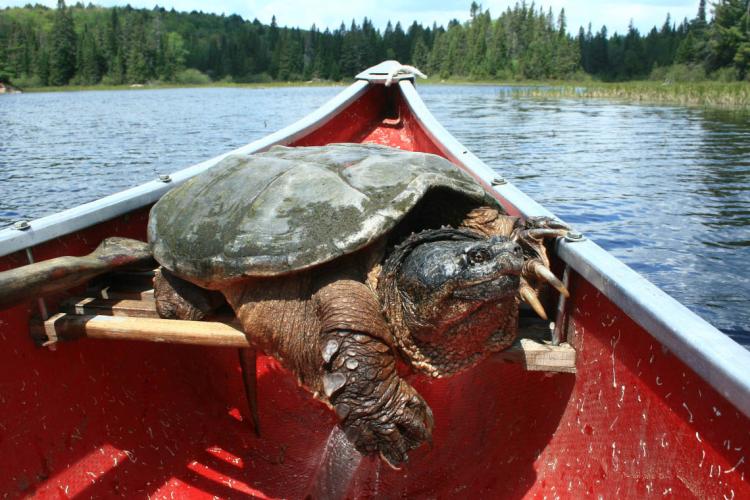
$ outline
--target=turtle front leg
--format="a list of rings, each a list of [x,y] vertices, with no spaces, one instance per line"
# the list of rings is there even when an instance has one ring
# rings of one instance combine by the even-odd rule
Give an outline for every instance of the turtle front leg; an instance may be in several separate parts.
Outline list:
[[[569,293],[565,286],[550,270],[550,263],[546,248],[544,243],[546,239],[565,236],[570,229],[567,225],[555,219],[547,217],[530,217],[523,220],[519,218],[503,214],[494,207],[481,207],[471,211],[462,223],[461,228],[476,231],[488,237],[497,236],[504,236],[518,243],[524,250],[524,265],[522,270],[519,291],[520,298],[531,306],[539,316],[546,320],[547,315],[539,299],[539,294],[545,286],[550,285],[567,297]]]
[[[408,460],[408,452],[431,439],[433,420],[431,409],[413,387],[398,375],[392,347],[391,335],[380,312],[376,297],[363,283],[341,279],[321,289],[315,296],[318,316],[321,324],[321,391],[335,411],[347,436],[363,454],[379,453],[384,460],[394,467]]]

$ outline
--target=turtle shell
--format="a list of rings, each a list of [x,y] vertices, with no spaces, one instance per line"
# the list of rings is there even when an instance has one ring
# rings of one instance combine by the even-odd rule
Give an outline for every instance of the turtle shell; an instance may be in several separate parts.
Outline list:
[[[265,152],[251,155],[227,157],[209,170],[165,194],[151,209],[148,236],[155,259],[169,270],[192,281],[209,287],[246,277],[275,276],[305,269],[331,260],[362,248],[388,232],[431,190],[440,188],[486,204],[488,195],[475,180],[444,158],[430,154],[410,152],[378,145],[332,144],[319,147],[274,147]]]

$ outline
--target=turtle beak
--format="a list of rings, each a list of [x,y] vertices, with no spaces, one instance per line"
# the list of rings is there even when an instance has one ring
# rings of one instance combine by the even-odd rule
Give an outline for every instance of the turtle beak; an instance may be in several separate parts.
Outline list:
[[[485,270],[482,278],[453,292],[454,297],[465,299],[486,301],[503,299],[507,296],[514,296],[518,291],[523,263],[523,253],[521,247],[517,244],[504,238],[496,237],[489,241],[489,248],[492,258],[483,266]]]
[[[513,241],[498,237],[492,237],[490,241],[492,253],[500,263],[500,267],[507,275],[520,275],[524,262],[524,257],[522,247]]]

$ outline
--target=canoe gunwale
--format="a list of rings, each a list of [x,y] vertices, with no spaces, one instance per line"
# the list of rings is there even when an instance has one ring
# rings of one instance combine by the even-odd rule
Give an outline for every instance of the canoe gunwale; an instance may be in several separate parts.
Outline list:
[[[557,256],[588,281],[645,330],[691,368],[746,416],[750,417],[750,374],[747,369],[750,364],[750,352],[591,240],[571,242],[558,238]],[[425,105],[411,82],[402,80],[399,85],[410,108],[424,130],[450,159],[463,165],[489,184],[497,174],[481,160],[469,151],[438,122]],[[552,213],[509,182],[492,188],[503,198],[518,209],[525,216],[538,216],[557,217]]]
[[[355,101],[370,87],[366,81],[356,81],[320,107],[291,125],[246,145],[170,174],[171,182],[164,182],[157,179],[51,215],[40,218],[30,222],[28,229],[20,230],[11,227],[0,231],[0,257],[20,251],[128,213],[156,202],[163,194],[194,176],[210,168],[226,157],[235,154],[249,154],[264,150],[274,145],[287,144],[320,128],[347,106]]]

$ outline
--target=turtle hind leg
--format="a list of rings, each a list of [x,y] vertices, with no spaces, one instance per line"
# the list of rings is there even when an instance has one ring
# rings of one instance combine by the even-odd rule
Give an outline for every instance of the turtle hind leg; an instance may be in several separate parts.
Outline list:
[[[225,303],[222,293],[204,289],[178,277],[162,267],[155,272],[154,281],[154,294],[157,312],[160,317],[166,319],[175,319],[199,321],[204,319],[215,311]]]

